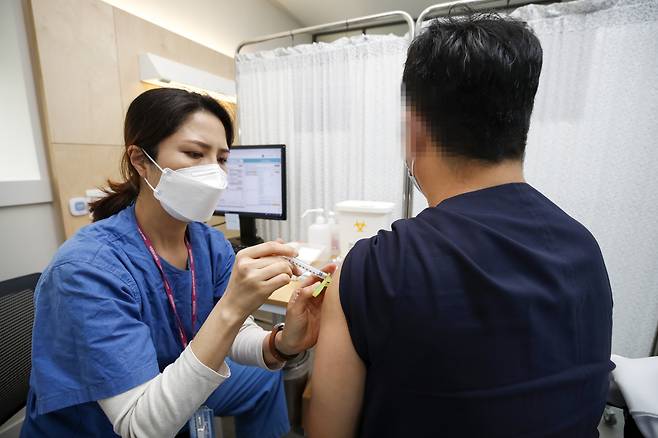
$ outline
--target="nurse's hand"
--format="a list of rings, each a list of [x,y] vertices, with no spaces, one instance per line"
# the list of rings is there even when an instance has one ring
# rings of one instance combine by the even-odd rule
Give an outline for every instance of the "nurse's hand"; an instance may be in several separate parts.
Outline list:
[[[316,297],[312,295],[316,287],[320,283],[316,277],[308,277],[293,294],[290,299],[286,311],[285,328],[277,334],[276,344],[276,348],[283,353],[287,355],[294,355],[314,346],[317,342],[320,324],[321,307],[325,294],[323,293]],[[336,264],[328,264],[320,270],[332,274],[336,271]]]
[[[237,254],[232,270],[231,276],[222,300],[232,311],[237,312],[240,317],[245,319],[262,305],[273,292],[289,283],[294,272],[290,263],[280,256],[296,257],[297,252],[294,248],[277,241],[272,241],[244,249]]]

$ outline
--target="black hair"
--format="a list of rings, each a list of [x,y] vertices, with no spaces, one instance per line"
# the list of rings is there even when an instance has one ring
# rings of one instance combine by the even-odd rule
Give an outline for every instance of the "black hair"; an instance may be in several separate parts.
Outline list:
[[[231,147],[234,137],[233,123],[229,113],[220,103],[209,96],[174,88],[159,88],[146,91],[133,100],[128,109],[125,120],[124,133],[125,148],[120,169],[124,181],[116,182],[108,180],[108,188],[105,192],[106,196],[92,203],[90,207],[94,222],[108,217],[120,211],[134,202],[139,192],[140,176],[130,161],[127,151],[129,146],[138,145],[157,161],[158,145],[165,139],[175,133],[192,114],[201,111],[207,111],[217,117],[225,128],[227,144]]]
[[[403,90],[405,101],[429,128],[432,138],[446,155],[495,163],[508,159],[523,159],[529,125],[542,64],[542,50],[539,40],[525,22],[492,14],[472,14],[462,17],[453,17],[434,20],[410,45],[403,73]]]

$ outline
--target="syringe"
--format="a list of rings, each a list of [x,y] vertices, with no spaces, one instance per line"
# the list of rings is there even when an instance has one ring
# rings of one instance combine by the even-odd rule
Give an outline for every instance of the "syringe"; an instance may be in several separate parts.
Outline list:
[[[284,260],[285,259],[295,266],[299,267],[299,268],[312,274],[315,276],[324,280],[329,274],[318,269],[296,258],[289,257],[283,256]]]

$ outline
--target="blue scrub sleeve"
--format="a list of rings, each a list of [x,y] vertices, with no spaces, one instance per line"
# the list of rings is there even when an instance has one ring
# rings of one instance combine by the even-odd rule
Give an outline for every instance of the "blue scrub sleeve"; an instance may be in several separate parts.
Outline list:
[[[33,337],[32,386],[36,395],[37,413],[42,414],[75,405],[110,397],[124,392],[155,377],[159,372],[156,354],[149,328],[141,319],[140,311],[141,303],[132,277],[118,267],[109,265],[97,266],[88,262],[75,261],[56,265],[45,272],[37,289],[35,299],[36,313]]]
[[[216,252],[215,256],[217,257],[216,261],[214,265],[216,268],[214,283],[214,292],[213,290],[215,304],[221,297],[225,291],[229,281],[235,259],[235,254],[229,241],[228,241],[221,235],[222,242],[219,244],[220,250]]]

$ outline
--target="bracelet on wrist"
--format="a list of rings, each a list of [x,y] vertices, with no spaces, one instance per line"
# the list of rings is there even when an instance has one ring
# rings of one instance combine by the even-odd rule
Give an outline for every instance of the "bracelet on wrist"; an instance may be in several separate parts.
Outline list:
[[[281,351],[277,349],[275,340],[277,333],[283,330],[285,326],[284,322],[274,326],[269,336],[269,345],[270,351],[274,358],[281,362],[285,362],[293,359],[298,356],[298,354],[290,355],[285,354],[281,352]]]

